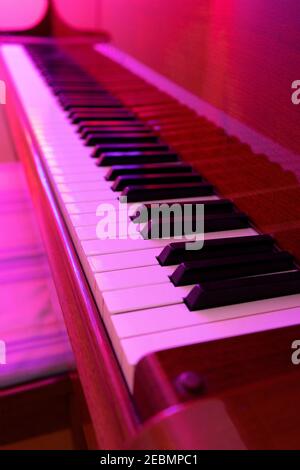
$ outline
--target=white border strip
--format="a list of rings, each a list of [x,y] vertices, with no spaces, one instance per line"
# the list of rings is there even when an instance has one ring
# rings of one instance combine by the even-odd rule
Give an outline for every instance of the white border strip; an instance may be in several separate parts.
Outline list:
[[[96,44],[95,50],[115,61],[158,88],[173,97],[180,102],[192,109],[198,114],[205,117],[219,126],[226,130],[226,132],[235,136],[245,143],[249,144],[255,153],[265,153],[272,161],[280,163],[283,168],[291,168],[287,163],[295,160],[299,163],[299,155],[298,155],[276,143],[270,139],[250,128],[231,116],[194,95],[149,67],[113,46],[109,44]]]

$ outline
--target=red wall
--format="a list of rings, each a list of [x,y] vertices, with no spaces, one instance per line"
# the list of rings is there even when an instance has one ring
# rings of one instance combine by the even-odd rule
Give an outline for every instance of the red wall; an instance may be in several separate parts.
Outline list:
[[[200,97],[279,143],[300,153],[300,106],[293,105],[291,101],[291,82],[300,78],[300,0],[102,0],[101,26],[112,34],[116,45],[195,93]]]

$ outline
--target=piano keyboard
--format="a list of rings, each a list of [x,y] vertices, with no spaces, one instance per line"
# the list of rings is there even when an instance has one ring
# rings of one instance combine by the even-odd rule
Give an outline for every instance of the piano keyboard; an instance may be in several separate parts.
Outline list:
[[[216,144],[229,141],[232,149],[238,145],[241,153],[250,151],[202,118],[193,126],[194,114],[162,93],[147,88],[147,84],[124,72],[124,76],[112,73],[109,79],[110,70],[103,70],[103,86],[62,51],[52,46],[36,46],[3,45],[1,52],[28,119],[30,129],[39,146],[42,160],[99,308],[129,387],[133,390],[135,366],[142,357],[156,351],[297,324],[300,320],[300,272],[291,255],[279,249],[270,235],[261,235],[244,213],[240,212],[231,201],[223,198],[206,178],[209,173],[209,164],[205,178],[179,156],[181,148],[192,155],[210,154]],[[97,209],[100,203],[111,204],[119,218],[126,209],[126,217],[134,218],[138,205],[159,203],[204,204],[204,247],[197,251],[185,250],[185,241],[158,237],[147,239],[143,230],[136,239],[113,239],[101,240],[97,238],[97,225],[100,219]],[[126,107],[111,91],[121,91],[126,98]],[[119,203],[120,196],[127,196],[129,205],[123,208]],[[211,170],[216,166],[212,160]],[[172,139],[172,148],[167,142]]]

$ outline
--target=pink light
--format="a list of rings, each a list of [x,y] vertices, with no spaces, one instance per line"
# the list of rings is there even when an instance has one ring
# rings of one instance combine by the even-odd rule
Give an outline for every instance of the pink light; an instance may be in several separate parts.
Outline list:
[[[48,0],[22,0],[22,2],[19,0],[0,0],[0,30],[7,31],[12,31],[10,30],[19,31],[29,29],[34,27],[42,20],[46,13],[48,6]]]

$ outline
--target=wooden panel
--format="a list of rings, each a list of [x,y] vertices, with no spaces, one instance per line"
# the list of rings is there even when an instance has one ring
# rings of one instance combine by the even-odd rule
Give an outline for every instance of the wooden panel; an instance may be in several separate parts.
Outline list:
[[[148,65],[194,93],[201,98],[277,142],[295,151],[300,153],[300,137],[299,128],[300,106],[293,105],[291,101],[291,82],[299,78],[300,58],[299,44],[300,40],[299,18],[300,8],[299,0],[242,0],[184,0],[163,1],[159,0],[102,0],[102,27],[111,33],[115,44]]]
[[[269,449],[295,449],[300,447],[300,435],[298,425],[300,410],[297,404],[300,391],[300,367],[292,364],[292,343],[299,335],[299,326],[296,326],[216,341],[159,352],[143,359],[137,366],[136,375],[135,397],[140,411],[148,418],[152,413],[156,416],[155,420],[150,420],[134,444],[139,448],[147,445],[153,448],[158,444],[164,448],[169,448],[177,442],[184,448],[222,449],[226,448]],[[182,407],[182,403],[190,404],[187,408]],[[187,373],[195,375],[191,378],[187,378]],[[168,414],[164,412],[164,408],[169,408]],[[156,414],[161,411],[159,421]],[[157,440],[159,434],[161,441]]]
[[[142,359],[137,366],[135,380],[135,397],[141,413],[144,417],[148,417],[169,406],[173,406],[180,402],[219,395],[228,390],[266,380],[286,374],[300,374],[300,367],[295,366],[291,359],[292,351],[291,347],[292,343],[299,335],[299,326],[289,327],[214,341],[162,351]],[[191,390],[185,387],[185,376],[186,372],[194,374],[202,381]],[[282,397],[283,413],[286,397]]]
[[[132,449],[191,449],[218,450],[227,449],[240,450],[244,449],[253,450],[296,450],[300,449],[299,430],[299,412],[298,399],[300,391],[299,373],[278,376],[250,385],[237,387],[227,390],[215,397],[205,397],[185,405],[174,406],[149,422],[132,444]]]

